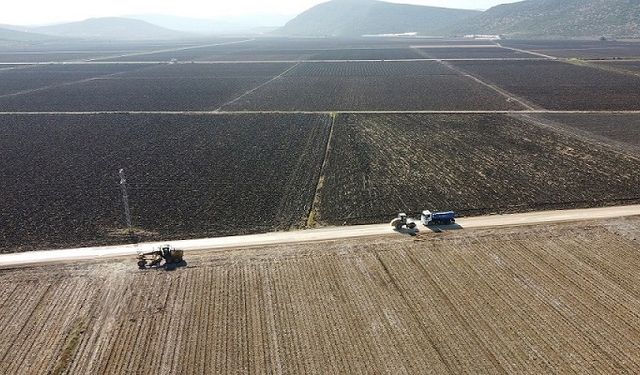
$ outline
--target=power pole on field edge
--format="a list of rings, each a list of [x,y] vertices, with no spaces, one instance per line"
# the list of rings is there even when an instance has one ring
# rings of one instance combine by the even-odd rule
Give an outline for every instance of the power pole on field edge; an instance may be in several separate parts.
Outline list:
[[[120,180],[120,184],[121,188],[126,220],[127,227],[131,236],[133,234],[131,217],[127,189],[126,180],[125,176],[124,169],[120,169],[119,172]]]

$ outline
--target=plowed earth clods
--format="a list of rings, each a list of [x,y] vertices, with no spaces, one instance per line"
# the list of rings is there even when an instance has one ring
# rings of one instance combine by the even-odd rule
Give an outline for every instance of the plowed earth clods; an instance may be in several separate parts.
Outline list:
[[[305,115],[217,116],[120,115],[54,116],[0,116],[0,190],[3,194],[0,209],[0,252],[126,242],[127,238],[122,235],[125,224],[118,174],[119,168],[124,168],[128,177],[129,197],[134,225],[145,234],[145,239],[171,239],[270,231],[298,226],[304,223],[313,198],[323,156],[330,122],[328,116]]]

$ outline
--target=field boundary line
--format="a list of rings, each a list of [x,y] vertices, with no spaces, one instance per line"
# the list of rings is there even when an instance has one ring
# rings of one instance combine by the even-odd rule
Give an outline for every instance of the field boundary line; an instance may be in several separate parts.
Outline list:
[[[219,46],[230,45],[249,42],[256,40],[254,38],[250,39],[220,43],[216,43],[200,45],[184,47],[151,51],[147,52],[137,52],[129,54],[116,55],[84,60],[82,60],[88,62],[99,61],[103,61],[107,59],[122,58],[126,57],[141,56],[158,53],[162,53],[183,51],[192,49],[212,47]]]
[[[636,77],[640,77],[640,72],[636,72],[629,70],[612,66],[613,65],[596,64],[599,60],[593,60],[593,61],[577,59],[569,59],[562,62],[576,66],[592,68],[610,73],[620,74],[630,76]],[[613,60],[609,62],[615,62]],[[603,62],[608,62],[607,60]]]
[[[331,113],[331,122],[324,153],[320,171],[317,182],[313,199],[307,218],[306,227],[310,228],[314,227],[318,224],[317,221],[319,217],[319,209],[318,207],[321,202],[321,193],[324,187],[325,174],[327,170],[328,160],[332,150],[332,142],[335,124],[339,113]]]
[[[275,245],[312,243],[392,235],[396,234],[388,223],[379,224],[333,227],[284,232],[271,232],[259,234],[171,241],[175,247],[188,251],[220,252],[253,248],[262,248]],[[609,206],[581,209],[552,210],[512,214],[492,215],[460,218],[457,222],[463,229],[467,229],[543,225],[551,223],[589,221],[635,216],[640,216],[640,203],[635,205]],[[136,255],[140,251],[148,251],[165,243],[164,241],[124,245],[42,250],[18,253],[0,254],[0,269],[20,265],[55,263],[80,260],[92,260]]]
[[[281,73],[273,77],[269,80],[261,84],[256,87],[249,90],[232,100],[228,102],[223,104],[214,111],[219,112],[223,108],[236,102],[242,98],[264,87],[274,81],[282,77],[289,72],[301,64],[298,62],[293,65]]]
[[[542,57],[545,59],[552,60],[561,60],[561,58],[536,52],[512,47],[504,46],[500,43],[495,43],[498,47],[518,52]]]
[[[487,82],[471,74],[460,68],[454,66],[449,63],[444,61],[440,61],[440,63],[448,68],[461,74],[465,77],[469,78],[478,83],[492,90],[505,97],[509,101],[513,101],[519,104],[528,110],[539,110],[543,108],[536,105],[508,91],[501,88],[495,84]]]
[[[80,80],[59,83],[36,88],[32,89],[24,90],[2,95],[0,95],[0,99],[2,98],[13,97],[47,90],[62,87],[85,83],[97,80],[101,80],[127,73],[134,72],[150,68],[146,66],[136,69],[130,70],[113,73],[91,77]]]
[[[447,68],[488,88],[496,92],[503,97],[507,98],[507,101],[513,101],[519,104],[528,110],[533,110],[542,109],[542,108],[531,103],[501,88],[494,84],[485,81],[469,73],[464,70],[453,65],[448,62],[441,59],[437,61],[439,63]],[[416,50],[417,53],[426,56],[432,56],[427,53],[420,50]]]
[[[467,111],[461,110],[408,110],[390,111],[380,110],[360,111],[338,110],[330,111],[326,110],[316,111],[289,111],[285,110],[241,111],[167,111],[111,111],[107,110],[103,111],[0,111],[0,116],[12,116],[16,115],[33,116],[43,115],[62,116],[95,115],[190,115],[194,116],[203,115],[243,115],[278,114],[282,115],[291,114],[322,114],[329,115],[333,113],[350,114],[438,114],[444,115],[449,114],[453,115],[458,114],[462,115],[469,114],[502,114],[506,115],[515,114],[573,114],[596,115],[640,115],[640,110],[552,110],[540,109],[524,110],[471,110]]]
[[[121,65],[134,64],[138,65],[145,64],[162,64],[189,65],[201,65],[248,64],[267,64],[288,63],[290,64],[299,62],[312,63],[352,63],[365,62],[369,63],[374,62],[427,62],[450,61],[545,61],[550,59],[539,57],[541,58],[534,57],[530,58],[526,57],[517,57],[512,58],[421,58],[399,59],[322,59],[300,60],[206,60],[184,61],[157,60],[155,61],[137,61],[133,60],[129,61],[64,61],[36,62],[0,62],[0,66],[5,65],[22,65],[27,66],[50,65]],[[633,60],[624,60],[628,62]]]
[[[524,121],[533,125],[568,137],[575,138],[583,142],[593,144],[603,148],[609,149],[609,151],[640,161],[638,155],[639,147],[623,143],[619,141],[610,140],[596,134],[590,133],[581,129],[575,128],[569,126],[565,127],[560,123],[554,120],[531,116],[531,114],[512,114],[510,116]]]

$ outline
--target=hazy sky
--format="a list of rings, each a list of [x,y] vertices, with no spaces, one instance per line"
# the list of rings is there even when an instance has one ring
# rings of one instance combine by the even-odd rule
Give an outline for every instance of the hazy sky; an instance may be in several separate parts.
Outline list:
[[[132,14],[166,14],[202,18],[213,18],[251,13],[252,14],[261,13],[294,15],[314,5],[325,1],[319,0],[183,0],[178,1],[154,0],[20,0],[14,1],[8,0],[3,2],[0,13],[0,23],[26,25],[80,20],[92,17],[117,16]],[[393,2],[476,9],[480,9],[507,2],[512,2],[516,0],[418,0],[392,0]]]

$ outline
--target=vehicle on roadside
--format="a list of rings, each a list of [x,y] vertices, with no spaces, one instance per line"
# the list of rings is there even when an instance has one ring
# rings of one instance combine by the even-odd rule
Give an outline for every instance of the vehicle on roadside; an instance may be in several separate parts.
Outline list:
[[[426,226],[437,225],[450,225],[455,223],[455,215],[456,215],[454,211],[438,212],[432,212],[428,210],[424,210],[421,215],[421,220],[422,224]]]
[[[398,216],[391,221],[391,226],[392,226],[397,230],[401,230],[404,228],[409,229],[411,230],[416,228],[417,224],[413,219],[408,218],[406,213],[399,213]]]

